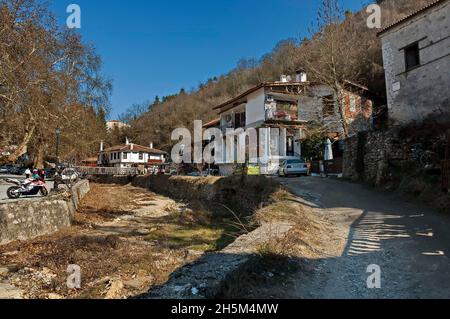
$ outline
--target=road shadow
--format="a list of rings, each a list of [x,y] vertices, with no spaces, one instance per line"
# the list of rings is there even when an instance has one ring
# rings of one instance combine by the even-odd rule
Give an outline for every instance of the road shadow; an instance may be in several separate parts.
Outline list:
[[[450,264],[447,256],[450,246],[449,218],[426,207],[404,201],[394,195],[375,191],[360,185],[342,181],[305,178],[290,181],[305,181],[289,187],[298,198],[297,203],[315,208],[319,206],[331,216],[330,221],[347,222],[349,230],[345,240],[345,247],[338,256],[314,259],[279,256],[270,256],[270,260],[277,260],[277,265],[260,259],[257,255],[243,255],[217,253],[205,256],[195,263],[182,268],[173,273],[166,284],[152,289],[140,298],[236,298],[298,298],[313,299],[318,298],[335,299],[345,298],[371,299],[450,298]],[[373,274],[370,265],[380,266],[381,289],[370,289],[367,285],[368,278]],[[244,258],[245,261],[225,275],[228,265]],[[311,204],[311,199],[316,200],[320,197],[320,206],[316,201]]]

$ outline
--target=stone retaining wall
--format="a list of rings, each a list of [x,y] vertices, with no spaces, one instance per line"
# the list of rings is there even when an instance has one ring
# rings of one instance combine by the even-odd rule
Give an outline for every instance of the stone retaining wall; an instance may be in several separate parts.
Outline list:
[[[411,159],[411,151],[405,141],[401,139],[396,131],[388,131],[365,132],[350,138],[345,141],[345,147],[343,169],[344,177],[355,181],[363,181],[372,183],[377,185],[381,184],[388,173],[388,166],[396,162],[399,166]]]
[[[32,200],[20,200],[16,202],[0,204],[0,244],[4,244],[18,240],[26,240],[55,232],[64,227],[71,226],[72,221],[80,200],[90,191],[89,182],[85,180],[80,182],[72,188],[72,196],[58,196]]]
[[[292,229],[293,225],[288,223],[281,222],[277,223],[265,224],[249,234],[241,236],[232,244],[220,252],[209,253],[203,256],[201,259],[178,270],[171,275],[167,283],[151,290],[148,294],[141,296],[141,298],[150,299],[215,299],[228,279],[245,264],[249,261],[250,257],[255,255],[258,248],[270,239],[275,240],[283,237]]]

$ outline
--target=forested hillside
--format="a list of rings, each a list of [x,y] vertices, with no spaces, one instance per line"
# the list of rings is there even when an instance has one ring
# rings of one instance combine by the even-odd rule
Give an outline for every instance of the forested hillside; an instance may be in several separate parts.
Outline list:
[[[341,80],[345,78],[367,86],[376,94],[383,98],[385,92],[380,41],[376,36],[377,30],[368,28],[366,22],[369,15],[365,12],[352,13],[344,8],[338,8],[331,13],[323,10],[333,8],[334,0],[323,0],[322,11],[318,13],[317,19],[312,22],[311,35],[303,39],[291,39],[280,41],[271,52],[258,60],[243,60],[238,63],[235,69],[224,75],[209,80],[201,85],[193,92],[182,91],[178,94],[142,107],[151,109],[136,119],[128,117],[131,121],[132,127],[126,134],[132,137],[136,143],[147,145],[150,141],[156,142],[158,147],[169,150],[172,144],[170,139],[172,130],[178,127],[192,128],[192,122],[196,119],[208,121],[217,116],[212,108],[261,82],[278,80],[281,74],[292,74],[299,66],[307,69],[310,80],[319,81],[335,80],[329,78],[328,67],[331,58],[336,61],[338,72],[336,76]],[[382,6],[382,22],[385,26],[424,6],[434,0],[386,0],[377,2]],[[332,58],[328,47],[338,43],[340,48]],[[342,22],[338,27],[329,27],[337,17]],[[138,111],[144,109],[135,106],[133,110]]]

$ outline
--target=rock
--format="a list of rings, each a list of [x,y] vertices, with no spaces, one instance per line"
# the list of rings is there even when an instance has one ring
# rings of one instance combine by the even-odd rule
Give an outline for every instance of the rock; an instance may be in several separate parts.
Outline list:
[[[8,300],[15,299],[21,299],[25,298],[23,296],[24,292],[20,289],[16,287],[6,283],[0,283],[0,299],[10,299]]]
[[[105,299],[122,299],[123,297],[124,287],[124,283],[120,280],[115,280],[111,281],[107,291],[106,294]]]
[[[150,277],[136,277],[132,279],[124,282],[125,287],[128,288],[137,290],[140,289],[149,282],[151,282]]]
[[[50,293],[47,295],[47,299],[52,300],[60,300],[65,299],[64,297],[58,294],[52,293]]]
[[[2,254],[2,255],[6,257],[15,256],[19,254],[19,251],[13,251],[9,252],[6,252]]]
[[[135,234],[139,236],[145,236],[150,234],[152,232],[146,229],[138,229],[134,231],[134,235]]]
[[[9,270],[8,268],[4,267],[0,267],[0,277],[4,277],[8,275],[10,271]]]
[[[100,279],[94,281],[90,283],[89,284],[90,287],[98,285],[102,285],[107,284],[110,282],[111,282],[111,278],[107,276],[108,277],[104,277]]]

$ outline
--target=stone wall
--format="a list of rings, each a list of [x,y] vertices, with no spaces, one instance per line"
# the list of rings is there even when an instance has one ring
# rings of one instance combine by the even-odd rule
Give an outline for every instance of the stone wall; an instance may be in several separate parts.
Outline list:
[[[18,240],[27,240],[35,237],[53,233],[64,227],[71,226],[72,220],[80,201],[90,190],[88,181],[82,181],[72,188],[72,196],[59,196],[32,200],[21,200],[17,202],[0,204],[0,244],[4,244]]]
[[[393,130],[389,131],[365,132],[350,138],[345,141],[345,148],[343,162],[343,171],[344,177],[356,181],[364,181],[376,184],[381,184],[388,173],[389,165],[395,163],[399,166],[411,159],[411,151],[408,147],[408,144],[400,138],[398,132]]]
[[[248,262],[251,257],[257,254],[257,249],[269,240],[276,240],[284,237],[292,229],[293,224],[281,222],[276,223],[265,224],[254,231],[240,237],[232,244],[220,252],[216,252],[205,254],[202,258],[175,271],[164,285],[153,288],[148,294],[141,296],[144,299],[213,299],[217,298],[222,288],[237,271]]]
[[[450,82],[450,31],[448,25],[450,17],[450,2],[443,2],[412,19],[393,28],[382,35],[382,45],[384,65],[386,77],[387,94],[389,110],[389,117],[396,122],[403,125],[413,121],[421,121],[429,117],[444,119],[450,115],[450,92],[447,87]],[[418,42],[420,52],[420,65],[406,72],[405,57],[405,47]]]

